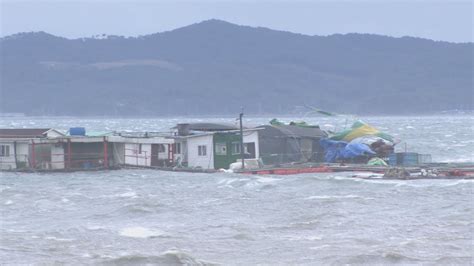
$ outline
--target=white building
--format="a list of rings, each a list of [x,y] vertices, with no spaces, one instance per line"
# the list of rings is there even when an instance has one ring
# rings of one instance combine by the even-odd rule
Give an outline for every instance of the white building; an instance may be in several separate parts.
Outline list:
[[[174,140],[163,136],[147,137],[123,137],[117,138],[115,135],[112,141],[115,143],[122,143],[123,145],[124,160],[123,161],[125,165],[135,166],[156,167],[170,166],[174,159],[172,151]]]
[[[208,169],[228,169],[230,164],[235,162],[241,158],[240,145],[240,131],[230,126],[206,123],[199,124],[185,124],[186,129],[177,130],[176,135],[173,137],[176,143],[173,154],[177,165],[185,167]],[[259,152],[259,142],[258,133],[259,129],[244,129],[243,134],[244,150],[245,158],[250,159],[258,159],[260,155]]]
[[[45,164],[48,159],[50,163],[57,160],[57,152],[55,146],[47,145],[49,146],[36,145],[35,142],[39,143],[48,138],[55,138],[65,136],[60,132],[53,129],[41,129],[0,129],[0,170],[8,170],[31,167],[34,164]],[[42,154],[40,158],[35,158],[35,154]],[[42,159],[37,161],[37,159]],[[51,166],[52,164],[47,165]]]

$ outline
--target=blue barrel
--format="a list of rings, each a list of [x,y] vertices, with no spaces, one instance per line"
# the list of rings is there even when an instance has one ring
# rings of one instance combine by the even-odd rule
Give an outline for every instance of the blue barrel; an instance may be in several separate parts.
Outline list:
[[[419,159],[420,155],[418,153],[408,152],[401,152],[399,153],[393,153],[389,155],[389,165],[392,166],[398,166],[396,165],[403,166],[412,166],[420,164]]]
[[[402,165],[407,166],[411,166],[418,165],[419,163],[419,159],[418,161],[419,155],[418,153],[414,153],[410,152],[408,153],[404,153],[403,159],[402,161]]]
[[[86,134],[86,129],[83,127],[73,127],[75,128],[70,128],[69,130],[69,134],[72,136],[85,136]]]
[[[83,169],[91,169],[93,165],[92,164],[91,162],[84,162],[83,165]]]
[[[393,153],[389,155],[388,163],[390,166],[394,166],[398,165],[397,154],[395,153]]]

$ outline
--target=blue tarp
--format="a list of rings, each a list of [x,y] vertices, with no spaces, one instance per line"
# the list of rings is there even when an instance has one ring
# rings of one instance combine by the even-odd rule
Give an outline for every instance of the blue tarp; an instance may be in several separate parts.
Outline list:
[[[376,153],[371,150],[370,147],[365,144],[361,143],[357,143],[351,142],[350,143],[346,145],[346,146],[342,152],[342,157],[346,159],[349,159],[365,155],[375,155]]]
[[[325,162],[334,162],[337,160],[342,158],[342,151],[348,143],[343,141],[338,141],[327,139],[322,139],[321,138],[320,143],[325,152]]]
[[[321,139],[320,143],[325,152],[325,161],[330,163],[342,159],[350,159],[365,155],[374,155],[375,153],[366,144],[354,142],[348,143],[344,141],[338,141],[327,139]]]

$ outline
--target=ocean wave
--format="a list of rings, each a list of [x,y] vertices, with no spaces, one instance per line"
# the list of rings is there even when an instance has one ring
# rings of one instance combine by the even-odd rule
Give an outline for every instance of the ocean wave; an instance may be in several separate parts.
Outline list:
[[[225,178],[223,179],[218,181],[218,185],[220,185],[223,187],[234,187],[236,183],[239,185],[240,185],[249,181],[251,179],[247,178]]]
[[[150,213],[156,213],[160,211],[160,209],[163,205],[163,204],[155,202],[147,201],[143,201],[145,202],[139,202],[127,204],[117,210],[117,212],[122,213],[133,213],[131,214],[141,213],[145,214]]]
[[[410,257],[399,253],[393,252],[384,252],[381,254],[360,254],[349,256],[338,255],[336,256],[329,256],[324,258],[325,261],[330,261],[334,265],[350,265],[354,264],[361,265],[373,265],[396,264],[419,264],[425,261],[419,259]]]
[[[434,262],[433,260],[433,265],[474,265],[474,256],[469,256],[471,257],[465,256],[457,257],[447,256],[445,257],[437,258]]]
[[[135,254],[122,256],[104,261],[103,264],[108,265],[204,265],[218,265],[218,264],[201,260],[195,258],[191,255],[183,251],[172,249],[173,250],[168,250],[158,256],[154,255],[149,255]]]
[[[9,186],[0,186],[0,193],[4,193],[2,192],[7,191],[11,189],[11,187]]]
[[[302,236],[291,236],[286,238],[287,240],[294,241],[300,241],[304,240],[311,241],[318,241],[323,240],[323,238],[322,236],[310,235],[304,235]]]
[[[309,249],[314,250],[319,250],[323,249],[332,248],[333,246],[334,245],[324,244],[323,245],[310,247]]]
[[[321,199],[322,200],[341,199],[361,199],[372,200],[375,198],[369,198],[356,195],[348,194],[350,195],[325,195],[311,196],[304,198],[307,200]]]
[[[418,188],[435,187],[448,187],[466,184],[474,184],[474,180],[462,179],[458,179],[460,180],[412,180],[400,182],[395,186],[400,187],[404,186]]]
[[[285,226],[283,227],[291,229],[298,228],[312,228],[321,223],[321,220],[319,219],[311,219],[313,220],[306,221],[302,221],[290,223],[289,226]]]
[[[51,240],[59,242],[70,242],[74,241],[74,239],[66,238],[60,238],[53,236],[47,236],[43,238],[46,240]]]
[[[128,192],[119,193],[115,194],[99,196],[98,198],[138,198],[138,196],[136,192],[132,191],[128,191]]]
[[[231,238],[233,239],[240,240],[244,240],[251,241],[255,240],[254,238],[247,234],[243,233],[239,233],[237,234],[232,236]]]
[[[225,178],[221,180],[218,181],[218,185],[220,185],[220,187],[227,187],[231,188],[244,187],[250,188],[265,189],[270,188],[274,186],[276,182],[277,182],[283,179],[279,178],[269,177],[255,176],[251,176],[253,177],[237,178]]]
[[[448,158],[444,158],[438,161],[441,163],[469,163],[473,162],[473,159],[474,155],[471,153],[469,156],[465,157],[456,158],[452,158],[446,159]]]
[[[136,226],[138,227],[128,227],[124,228],[119,231],[119,235],[127,237],[136,238],[150,238],[164,236],[165,234],[163,231],[142,227]]]

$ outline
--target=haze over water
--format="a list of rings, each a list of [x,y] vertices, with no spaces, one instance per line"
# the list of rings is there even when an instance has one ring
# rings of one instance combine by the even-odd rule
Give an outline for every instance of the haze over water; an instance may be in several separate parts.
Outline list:
[[[352,179],[350,173],[310,174],[290,176],[256,176],[220,173],[212,174],[198,174],[141,170],[112,171],[42,174],[1,173],[0,194],[0,260],[12,264],[66,263],[71,264],[116,264],[121,265],[155,263],[160,264],[206,263],[229,264],[393,264],[397,263],[470,265],[474,263],[473,255],[474,221],[473,199],[474,183],[469,180],[417,180],[405,181]],[[409,151],[432,154],[433,161],[452,162],[473,161],[474,143],[472,137],[474,116],[438,116],[414,117],[362,117],[361,119],[402,140],[399,149],[404,150],[406,141]],[[52,127],[64,130],[76,126],[83,126],[92,131],[114,130],[119,131],[167,131],[178,122],[210,121],[235,123],[235,118],[168,118],[146,119],[26,118],[1,118],[0,127]],[[323,129],[340,130],[352,122],[340,117],[312,117],[304,119],[309,123],[321,125]],[[267,123],[272,117],[245,117],[247,126]],[[299,118],[281,118],[285,123]]]

